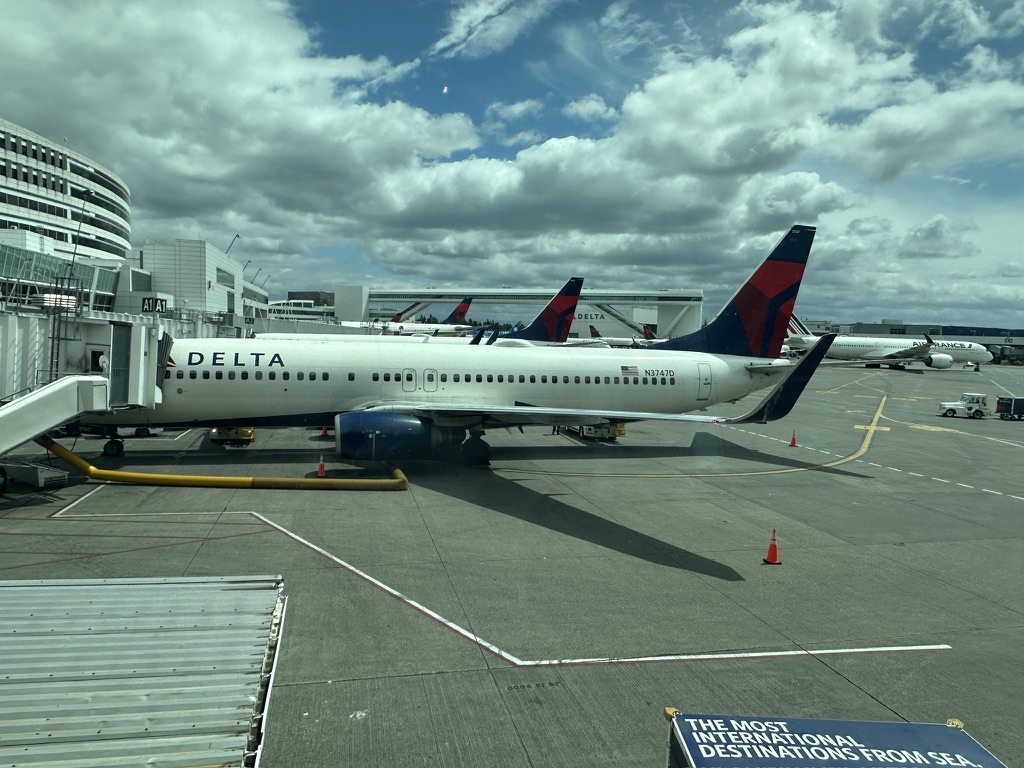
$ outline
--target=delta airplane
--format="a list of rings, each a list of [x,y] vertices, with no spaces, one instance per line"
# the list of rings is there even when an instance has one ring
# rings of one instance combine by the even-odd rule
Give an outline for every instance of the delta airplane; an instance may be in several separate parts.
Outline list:
[[[643,326],[643,337],[608,337],[602,336],[595,326],[591,325],[589,327],[591,339],[597,342],[602,342],[611,347],[620,347],[635,348],[650,345],[658,340],[647,324]]]
[[[934,339],[925,333],[923,341],[914,340],[910,341],[891,336],[887,337],[875,337],[844,335],[837,336],[828,353],[829,358],[840,360],[864,362],[866,367],[877,368],[884,365],[897,370],[905,370],[906,366],[916,362],[938,370],[949,369],[956,363],[974,367],[974,371],[980,371],[980,365],[991,361],[994,357],[984,345],[974,342]],[[806,349],[818,340],[794,316],[790,322],[791,335],[787,339],[791,347]]]
[[[401,312],[394,315],[389,323],[384,324],[381,331],[382,335],[410,335],[414,334],[435,335],[461,335],[467,331],[475,330],[475,326],[465,324],[466,315],[472,301],[472,297],[465,297],[447,317],[438,323],[420,323],[404,321]]]
[[[468,463],[487,463],[491,451],[482,438],[487,429],[544,425],[599,425],[651,419],[708,423],[765,423],[788,415],[835,336],[825,336],[796,366],[765,357],[762,351],[785,331],[813,239],[814,228],[794,225],[724,313],[696,334],[709,346],[723,342],[726,352],[694,352],[573,348],[406,344],[339,344],[324,340],[203,338],[173,340],[161,389],[162,400],[154,409],[128,409],[89,419],[89,423],[122,426],[316,426],[334,422],[337,456],[357,460],[384,460],[425,457],[435,452],[459,456]],[[735,400],[771,385],[776,385],[756,407],[741,416],[725,417],[688,413]],[[114,439],[103,448],[108,455],[120,453]]]
[[[477,329],[470,341],[468,336],[442,336],[436,333],[419,333],[375,336],[344,334],[305,334],[280,332],[274,333],[260,333],[256,337],[265,340],[324,340],[350,342],[369,342],[378,343],[384,340],[392,341],[469,344],[528,345],[532,343],[557,343],[566,341],[574,317],[583,281],[583,277],[572,277],[563,287],[545,306],[529,326],[523,327],[521,322],[507,332],[494,331],[487,340],[482,341],[487,329]]]

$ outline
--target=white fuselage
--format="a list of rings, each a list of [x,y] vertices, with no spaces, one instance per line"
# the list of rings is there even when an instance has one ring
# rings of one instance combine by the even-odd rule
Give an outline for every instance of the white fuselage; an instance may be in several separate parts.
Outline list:
[[[977,365],[992,359],[992,353],[987,350],[984,345],[973,341],[945,341],[937,338],[929,349],[928,342],[895,337],[837,336],[825,356],[845,360],[886,360],[887,356],[920,346],[922,350],[920,355],[911,357],[891,358],[895,362],[911,362],[915,359],[922,359],[931,354],[948,354],[954,362],[972,362]],[[797,340],[805,337],[790,337],[785,341],[795,348],[807,348]],[[811,337],[810,347],[817,338]]]
[[[162,402],[153,410],[125,410],[90,422],[126,425],[215,425],[219,423],[274,424],[322,424],[325,416],[373,407],[407,407],[410,402],[436,420],[446,404],[479,407],[478,424],[570,423],[553,415],[549,420],[507,412],[519,405],[593,412],[619,411],[680,414],[736,399],[773,384],[792,367],[758,359],[683,352],[610,349],[411,344],[379,344],[256,338],[252,339],[178,339],[172,345],[170,366],[162,385]],[[506,411],[493,414],[488,406]]]

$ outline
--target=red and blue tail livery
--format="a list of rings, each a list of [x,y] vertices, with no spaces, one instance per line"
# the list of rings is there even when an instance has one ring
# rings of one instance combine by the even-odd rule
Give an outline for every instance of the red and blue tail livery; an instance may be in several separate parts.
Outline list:
[[[508,333],[502,338],[520,339],[532,341],[565,343],[569,336],[571,326],[576,310],[584,278],[572,276],[557,295],[556,294],[530,325],[520,330]]]
[[[650,345],[648,349],[701,352],[763,358],[776,358],[780,355],[816,230],[811,226],[794,225],[767,258],[732,298],[712,322],[693,333]]]
[[[466,315],[472,302],[472,297],[466,296],[455,308],[441,323],[446,325],[453,324],[466,324]]]

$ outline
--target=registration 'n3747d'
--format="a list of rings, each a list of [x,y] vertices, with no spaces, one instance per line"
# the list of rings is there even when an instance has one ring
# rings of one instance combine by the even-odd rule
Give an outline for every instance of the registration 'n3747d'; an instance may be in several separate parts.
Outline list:
[[[645,369],[643,375],[649,377],[673,377],[676,375],[674,369]]]

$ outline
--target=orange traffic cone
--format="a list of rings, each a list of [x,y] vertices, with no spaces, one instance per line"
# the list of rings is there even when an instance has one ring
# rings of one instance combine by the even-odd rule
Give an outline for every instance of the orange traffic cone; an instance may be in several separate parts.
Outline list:
[[[317,471],[317,477],[325,477],[326,473],[325,474],[325,469],[323,456],[321,453],[320,456],[319,463]]]
[[[795,434],[795,429],[792,434],[791,440],[789,444],[792,447],[796,447],[798,446]]]
[[[763,563],[772,565],[781,564],[781,562],[778,557],[776,538],[776,529],[773,528],[768,551],[767,556],[763,559]]]
[[[323,425],[321,433],[321,437],[327,437],[328,435],[328,429],[325,425],[324,427]]]

